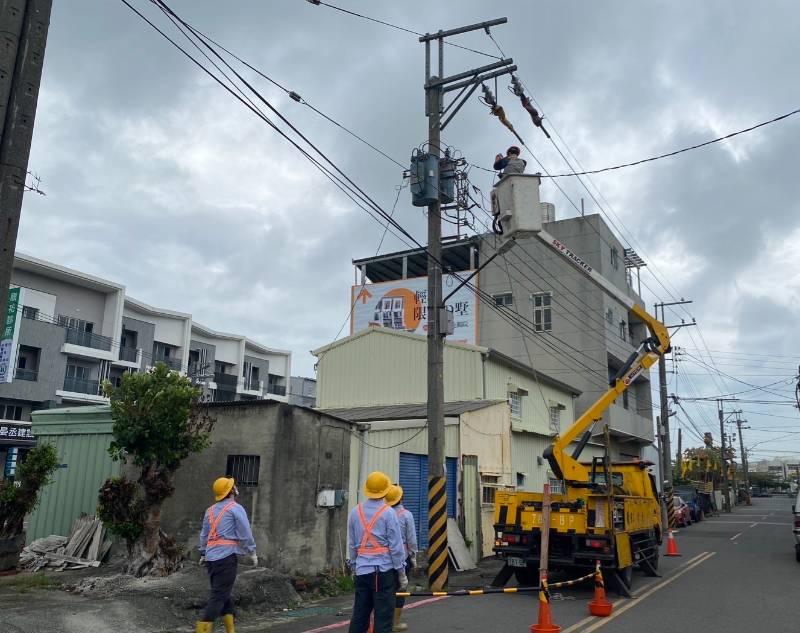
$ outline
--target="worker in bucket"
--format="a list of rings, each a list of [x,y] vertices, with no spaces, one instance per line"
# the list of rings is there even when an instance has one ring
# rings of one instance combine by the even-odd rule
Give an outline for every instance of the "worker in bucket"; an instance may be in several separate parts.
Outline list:
[[[351,511],[348,522],[349,562],[355,576],[355,595],[353,611],[348,633],[367,633],[370,623],[370,615],[374,610],[374,633],[391,633],[393,624],[393,611],[395,607],[395,592],[406,589],[408,581],[405,569],[406,553],[402,538],[402,532],[396,513],[384,501],[391,488],[391,481],[385,473],[375,471],[368,475],[363,489],[366,500],[359,504]]]
[[[415,568],[417,547],[416,532],[414,518],[411,512],[402,505],[403,488],[395,483],[391,488],[386,497],[386,503],[393,508],[399,521],[406,553],[405,569],[407,577],[414,566]],[[394,620],[392,632],[407,631],[408,625],[401,622],[402,610],[405,603],[405,597],[398,596],[395,603]]]
[[[246,556],[253,566],[257,566],[258,562],[255,543],[246,511],[236,500],[239,493],[233,478],[220,477],[212,485],[216,503],[208,508],[204,516],[200,539],[201,564],[206,564],[210,582],[210,596],[205,608],[202,620],[197,622],[196,633],[211,633],[216,619],[222,617],[226,633],[234,633],[234,610],[231,595],[238,568],[238,555]]]
[[[508,148],[505,158],[501,154],[497,154],[495,158],[494,169],[502,171],[501,176],[517,174],[523,174],[526,167],[526,161],[520,158],[520,148],[516,146],[512,146]]]

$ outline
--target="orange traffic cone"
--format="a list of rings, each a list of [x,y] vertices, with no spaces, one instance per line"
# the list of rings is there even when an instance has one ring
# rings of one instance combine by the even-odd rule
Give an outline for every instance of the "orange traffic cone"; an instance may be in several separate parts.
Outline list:
[[[541,588],[539,594],[539,601],[538,622],[530,627],[531,633],[560,633],[561,627],[553,624],[550,609],[550,598],[549,591],[547,587],[547,580],[541,581]]]
[[[606,599],[603,579],[599,561],[596,565],[595,579],[594,580],[595,584],[594,599],[589,602],[589,611],[592,616],[608,617],[612,612],[613,604]]]
[[[665,556],[673,557],[682,556],[678,551],[675,539],[674,538],[673,531],[669,529],[668,533],[667,550]]]

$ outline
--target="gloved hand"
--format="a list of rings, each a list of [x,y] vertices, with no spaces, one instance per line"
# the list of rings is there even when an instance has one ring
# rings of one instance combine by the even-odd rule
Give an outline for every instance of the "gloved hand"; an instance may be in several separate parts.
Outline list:
[[[257,567],[259,563],[257,554],[254,552],[247,556],[247,560],[249,561],[252,566]]]
[[[405,591],[409,584],[408,578],[404,569],[398,569],[398,581],[400,591]]]
[[[206,562],[206,557],[203,555],[202,555],[199,560],[199,565],[204,565],[207,561]]]
[[[412,569],[415,569],[417,566],[416,553],[411,553],[409,557],[409,564]]]

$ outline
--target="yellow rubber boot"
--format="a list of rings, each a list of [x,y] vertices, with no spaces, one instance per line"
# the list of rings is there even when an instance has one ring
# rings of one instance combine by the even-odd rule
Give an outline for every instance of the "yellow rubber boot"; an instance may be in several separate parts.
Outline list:
[[[212,633],[213,629],[213,622],[198,621],[196,624],[196,633]]]
[[[232,614],[228,614],[222,616],[223,623],[225,628],[225,633],[235,633],[234,621],[234,617]]]
[[[408,625],[401,622],[402,608],[395,608],[394,613],[393,627],[392,630],[394,632],[404,631],[408,629]]]

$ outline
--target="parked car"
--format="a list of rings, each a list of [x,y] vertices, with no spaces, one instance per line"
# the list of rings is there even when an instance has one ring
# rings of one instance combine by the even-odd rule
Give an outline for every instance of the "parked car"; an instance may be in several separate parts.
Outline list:
[[[703,511],[702,511],[698,492],[696,488],[689,486],[680,486],[675,488],[675,492],[689,505],[691,513],[691,518],[693,522],[700,522],[703,518]]]
[[[675,521],[677,526],[683,527],[687,527],[692,524],[691,510],[688,504],[679,496],[674,496],[673,500],[675,512]]]
[[[800,491],[798,491],[795,502],[792,506],[793,518],[793,531],[795,542],[796,561],[800,562]]]

